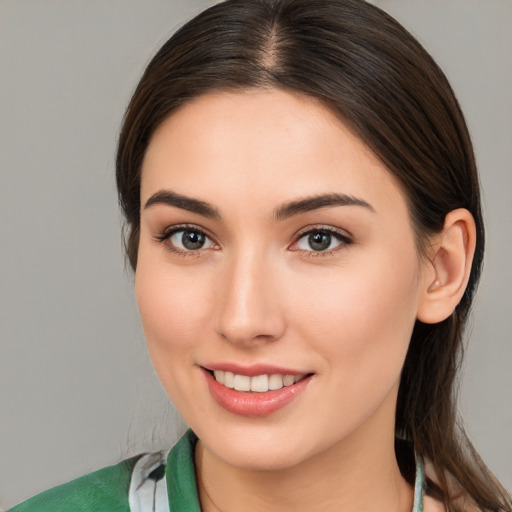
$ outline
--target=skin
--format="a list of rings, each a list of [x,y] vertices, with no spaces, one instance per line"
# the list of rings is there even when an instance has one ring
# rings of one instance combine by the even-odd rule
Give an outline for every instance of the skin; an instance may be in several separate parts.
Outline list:
[[[358,511],[363,510],[411,511],[413,491],[400,475],[394,453],[394,418],[399,377],[415,321],[423,315],[437,322],[456,302],[456,291],[446,292],[445,283],[463,291],[466,271],[456,287],[452,282],[454,264],[440,237],[432,244],[440,259],[427,261],[419,256],[404,195],[396,180],[360,140],[326,108],[313,99],[280,90],[253,91],[205,94],[178,110],[159,127],[148,148],[142,169],[140,242],[136,278],[136,293],[150,355],[163,385],[175,405],[200,439],[196,451],[196,467],[202,510]],[[211,397],[200,366],[226,361],[244,365],[265,363],[314,374],[304,392],[280,410],[266,417],[250,418],[227,412]],[[370,205],[331,205],[276,220],[274,210],[289,202],[328,193],[346,194]],[[206,202],[218,211],[218,219],[156,201],[145,208],[146,202],[158,192],[169,191]],[[184,224],[208,235],[203,249],[175,251],[182,234],[162,240],[170,228]],[[469,251],[465,215],[454,215],[450,224],[452,245]],[[313,250],[304,231],[336,230],[327,251]]]

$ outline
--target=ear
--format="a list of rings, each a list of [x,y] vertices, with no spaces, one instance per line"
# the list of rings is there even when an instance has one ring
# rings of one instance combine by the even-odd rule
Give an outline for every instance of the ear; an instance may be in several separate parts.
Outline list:
[[[428,265],[424,273],[424,282],[417,315],[418,320],[431,324],[441,322],[450,316],[461,299],[464,293],[469,279],[476,241],[476,231],[474,219],[470,212],[465,209],[458,209],[450,212],[446,217],[442,231],[433,238]]]

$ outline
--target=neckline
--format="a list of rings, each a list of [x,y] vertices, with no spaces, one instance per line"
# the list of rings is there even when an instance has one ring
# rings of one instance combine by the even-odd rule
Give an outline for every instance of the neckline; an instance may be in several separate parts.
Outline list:
[[[171,450],[168,456],[165,470],[167,483],[167,488],[169,503],[169,512],[201,512],[197,488],[197,484],[195,472],[194,456],[195,448],[198,438],[192,430],[188,429]],[[416,453],[415,457],[416,469],[415,473],[414,494],[412,512],[423,512],[424,484],[425,478],[423,464],[421,459]]]

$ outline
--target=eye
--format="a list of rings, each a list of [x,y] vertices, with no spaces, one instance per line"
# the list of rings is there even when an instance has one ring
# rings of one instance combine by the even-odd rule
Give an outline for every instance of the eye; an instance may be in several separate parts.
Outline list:
[[[215,248],[217,247],[213,240],[200,229],[193,227],[188,227],[178,226],[167,230],[155,238],[161,242],[165,242],[169,250],[178,253],[193,253],[201,250]]]
[[[306,232],[301,234],[297,241],[292,247],[292,250],[297,250],[320,253],[323,252],[331,252],[352,243],[352,241],[349,237],[331,229],[325,228],[318,228],[314,229],[311,229]]]

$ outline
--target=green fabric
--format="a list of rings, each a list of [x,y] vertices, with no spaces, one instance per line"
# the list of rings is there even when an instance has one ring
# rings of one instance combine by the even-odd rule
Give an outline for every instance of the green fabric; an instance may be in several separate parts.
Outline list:
[[[49,490],[13,508],[8,512],[130,512],[128,501],[128,495],[131,476],[133,468],[140,457],[135,457],[114,466],[108,467]],[[197,438],[192,431],[188,430],[171,450],[167,458],[166,471],[167,488],[169,499],[169,512],[201,512],[197,491],[194,461],[194,455]],[[413,512],[423,512],[423,507],[424,474],[422,462],[417,458],[416,465],[416,475]]]
[[[58,486],[40,494],[13,508],[8,512],[130,512],[128,501],[128,493],[132,469],[139,456],[122,462],[116,465],[99,470],[65,484]]]
[[[198,498],[195,471],[194,458],[195,446],[197,442],[197,438],[193,432],[189,429],[186,433],[174,447],[169,454],[166,466],[166,476],[168,493],[170,505],[170,512],[200,512],[201,510]]]
[[[12,508],[9,512],[129,512],[128,494],[133,467],[140,457],[135,457],[114,466],[105,468],[44,492]],[[166,477],[170,502],[170,512],[201,512],[197,494],[194,464],[194,453],[197,436],[189,429],[173,448],[169,454],[166,466]]]

